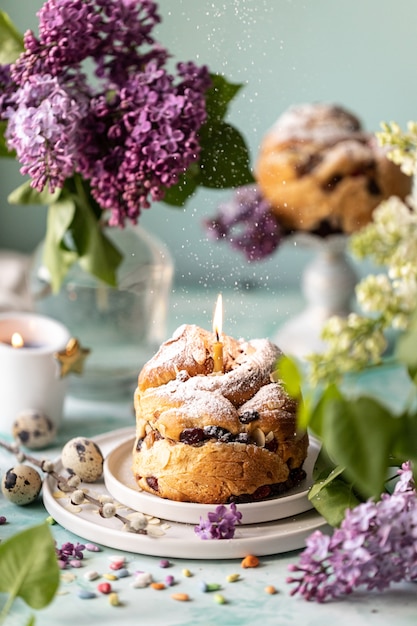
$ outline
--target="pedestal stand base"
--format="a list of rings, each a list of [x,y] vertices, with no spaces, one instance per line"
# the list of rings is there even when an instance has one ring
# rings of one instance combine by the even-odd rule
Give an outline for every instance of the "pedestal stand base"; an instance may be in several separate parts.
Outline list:
[[[302,290],[307,302],[307,307],[303,312],[281,327],[273,339],[284,353],[302,359],[309,354],[322,352],[326,346],[321,337],[323,327],[330,317],[337,315],[343,317],[347,316],[351,311],[351,303],[357,279],[356,274],[345,254],[346,246],[346,237],[341,235],[331,236],[325,239],[309,235],[297,236],[297,242],[311,247],[318,252],[313,260],[307,267],[302,277]]]

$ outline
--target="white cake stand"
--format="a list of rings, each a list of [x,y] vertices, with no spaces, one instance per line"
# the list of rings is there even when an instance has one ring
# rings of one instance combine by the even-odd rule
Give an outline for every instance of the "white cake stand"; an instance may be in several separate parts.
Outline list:
[[[321,333],[326,320],[335,315],[346,317],[351,311],[351,303],[357,281],[357,276],[346,255],[347,236],[343,235],[334,235],[324,238],[307,234],[297,234],[295,240],[296,244],[306,246],[315,251],[315,255],[312,261],[307,266],[302,276],[301,288],[307,303],[305,310],[282,326],[273,338],[274,342],[281,348],[284,353],[298,358],[303,359],[309,354],[322,352],[326,344],[321,338]]]

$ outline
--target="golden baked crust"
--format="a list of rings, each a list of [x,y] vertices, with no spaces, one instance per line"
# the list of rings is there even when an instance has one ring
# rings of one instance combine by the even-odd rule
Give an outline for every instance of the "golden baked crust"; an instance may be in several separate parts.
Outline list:
[[[203,503],[223,503],[244,498],[272,495],[284,489],[303,477],[302,466],[307,454],[308,436],[296,430],[296,402],[288,396],[280,382],[271,382],[271,374],[282,351],[267,340],[238,341],[228,337],[223,338],[225,349],[225,374],[213,374],[212,334],[193,325],[183,325],[174,335],[142,369],[135,394],[136,426],[136,439],[133,451],[133,471],[137,483],[142,489],[167,499]]]
[[[359,121],[353,114],[338,106],[318,103],[293,106],[287,110],[265,136],[261,145],[255,169],[257,181],[262,192],[272,205],[274,211],[285,228],[309,231],[319,230],[324,224],[333,231],[352,233],[367,224],[371,219],[373,210],[383,200],[393,195],[403,199],[411,192],[411,180],[394,164],[386,158],[386,150],[380,147],[372,134],[363,132]]]
[[[251,495],[264,486],[282,484],[288,480],[291,469],[301,467],[307,453],[308,443],[308,435],[304,435],[283,444],[279,449],[279,454],[273,454],[265,448],[237,443],[226,443],[210,441],[199,447],[174,442],[168,439],[158,439],[148,448],[145,439],[139,454],[134,455],[133,470],[139,486],[146,490],[166,499],[210,504],[226,503],[233,496]],[[152,481],[147,481],[146,477],[152,477]],[[152,485],[158,488],[152,490]]]

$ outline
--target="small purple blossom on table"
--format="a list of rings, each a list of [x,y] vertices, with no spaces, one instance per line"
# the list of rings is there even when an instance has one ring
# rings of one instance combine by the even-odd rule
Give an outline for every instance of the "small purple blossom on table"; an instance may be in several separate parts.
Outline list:
[[[196,534],[203,540],[212,539],[230,539],[234,537],[236,525],[241,524],[242,513],[238,511],[235,503],[231,503],[229,510],[225,505],[218,505],[214,512],[209,512],[206,520],[200,517],[200,523],[194,529]]]
[[[355,590],[360,589],[384,591],[393,583],[403,581],[417,581],[417,496],[412,476],[411,465],[407,461],[399,472],[399,479],[392,494],[384,493],[379,501],[375,502],[370,500],[346,511],[345,517],[340,526],[329,536],[317,530],[306,540],[307,547],[302,553],[298,564],[290,564],[290,571],[298,575],[287,578],[288,583],[295,585],[291,594],[299,594],[307,600],[313,600],[320,602],[350,594]]]
[[[67,543],[62,544],[61,548],[56,547],[56,553],[59,566],[62,569],[66,568],[67,565],[74,561],[79,561],[83,559],[84,555],[83,553],[87,546],[79,543],[74,544],[70,542],[65,542]]]

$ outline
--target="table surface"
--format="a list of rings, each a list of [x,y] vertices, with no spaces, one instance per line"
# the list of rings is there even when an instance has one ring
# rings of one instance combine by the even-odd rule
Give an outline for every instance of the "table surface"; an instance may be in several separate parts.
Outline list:
[[[394,623],[398,626],[415,625],[417,615],[417,599],[414,584],[397,584],[384,593],[357,592],[347,599],[319,604],[290,595],[291,588],[286,582],[289,564],[298,561],[299,551],[260,557],[260,567],[242,570],[240,560],[228,559],[219,561],[171,558],[169,570],[160,568],[160,557],[124,552],[101,546],[100,553],[86,552],[81,569],[64,570],[59,591],[50,606],[36,613],[36,623],[45,626],[100,623],[113,625],[117,619],[127,625],[200,626],[252,625],[261,620],[265,624],[323,626],[333,624],[340,626],[387,626]],[[225,329],[228,334],[251,337],[258,336],[271,336],[284,320],[302,307],[299,293],[277,294],[246,291],[224,294],[224,302],[231,328]],[[87,402],[68,395],[65,406],[65,418],[53,447],[35,455],[44,458],[56,459],[64,443],[74,436],[92,437],[121,428],[134,426],[132,399],[126,398],[113,402]],[[81,587],[95,589],[101,578],[93,582],[85,581],[84,572],[94,570],[101,575],[109,572],[110,556],[124,555],[130,573],[140,570],[150,572],[156,581],[163,581],[167,573],[175,577],[176,585],[160,591],[148,587],[139,589],[132,587],[133,575],[111,583],[119,596],[120,606],[111,606],[107,596],[98,594],[93,600],[82,600],[77,596]],[[215,296],[212,292],[202,293],[182,290],[173,293],[168,324],[168,335],[182,322],[197,323],[209,327]],[[0,526],[0,538],[4,540],[23,529],[45,520],[48,515],[41,500],[24,508],[11,505],[0,494],[0,513],[8,518],[7,524]],[[395,373],[387,372],[385,380],[366,381],[367,389],[382,390],[393,398],[404,382],[396,379]],[[83,543],[82,538],[55,523],[51,529],[58,546],[67,541]],[[31,611],[18,599],[6,624],[24,624]],[[222,584],[220,592],[226,600],[225,604],[216,603],[213,592],[203,593],[200,587],[201,581]],[[0,448],[0,469],[2,474],[15,462],[12,456]],[[188,593],[190,602],[177,602],[170,597],[173,592]],[[238,572],[240,579],[234,583],[227,582],[227,576]],[[272,584],[278,591],[271,596],[264,589]],[[0,594],[0,607],[6,597]],[[191,571],[191,576],[185,576],[184,569]],[[9,434],[4,432],[3,439],[10,439]]]

